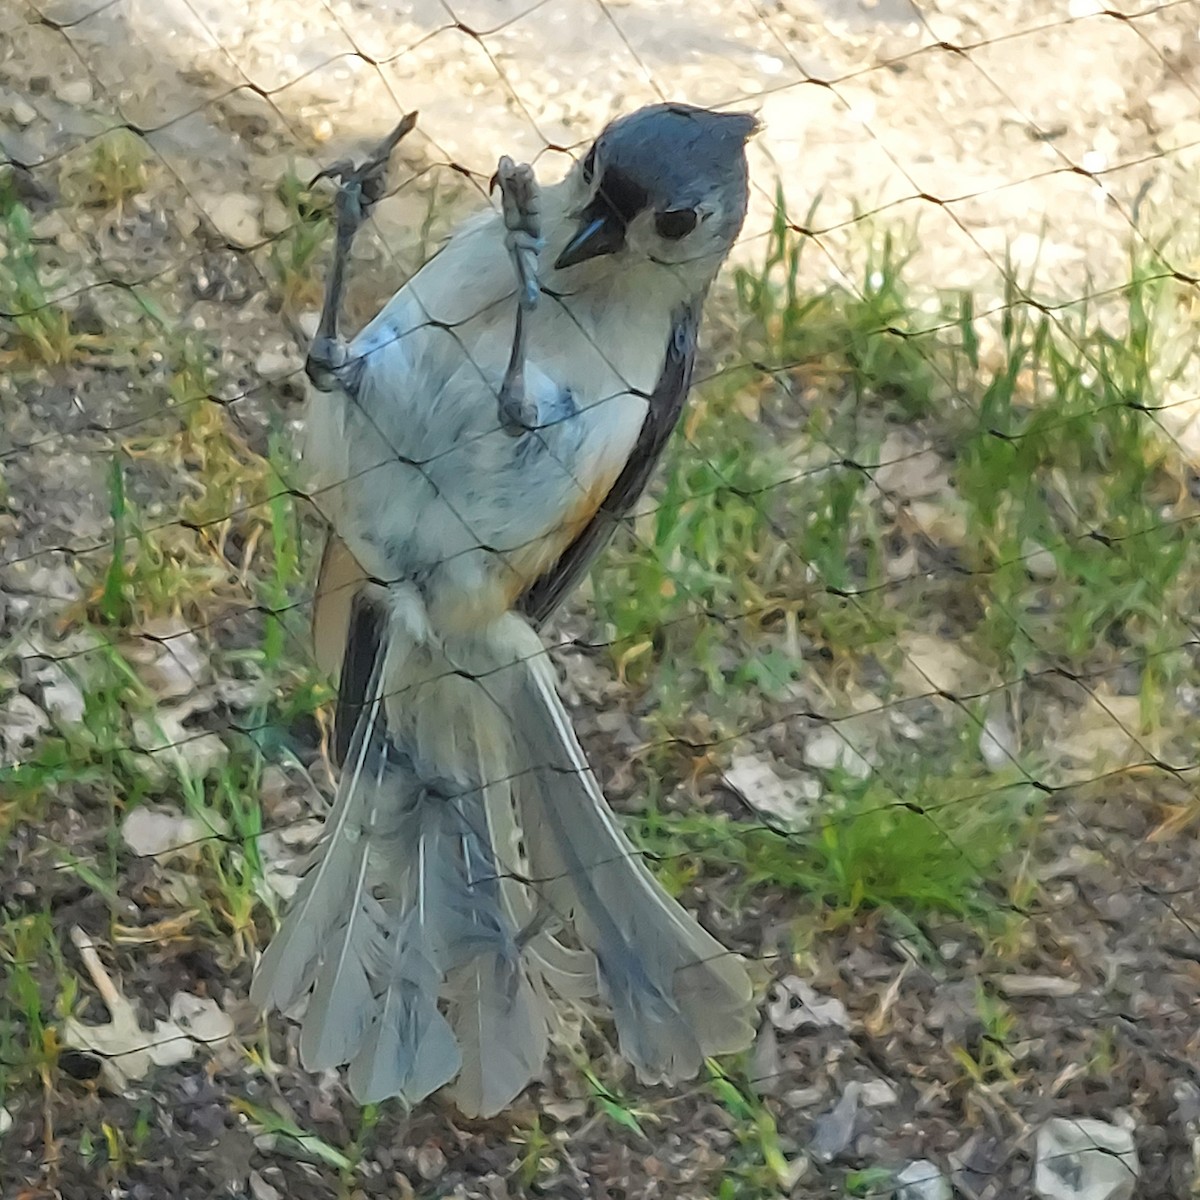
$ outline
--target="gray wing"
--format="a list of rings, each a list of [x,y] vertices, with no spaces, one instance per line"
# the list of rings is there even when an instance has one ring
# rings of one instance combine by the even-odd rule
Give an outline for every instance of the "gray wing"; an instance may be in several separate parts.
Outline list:
[[[700,304],[682,310],[675,323],[668,344],[662,372],[651,394],[647,414],[630,458],[589,524],[554,563],[552,567],[529,586],[517,600],[516,608],[536,624],[544,622],[576,585],[608,543],[620,523],[644,489],[677,423],[690,387],[696,350]]]

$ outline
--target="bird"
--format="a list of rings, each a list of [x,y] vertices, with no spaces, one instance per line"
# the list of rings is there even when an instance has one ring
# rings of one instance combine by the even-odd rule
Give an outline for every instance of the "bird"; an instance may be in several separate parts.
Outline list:
[[[304,463],[329,529],[314,596],[314,656],[337,685],[330,751],[338,781],[316,854],[256,968],[251,1000],[300,1019],[299,1062],[312,1072],[348,1065],[347,1084],[360,1103],[396,1097],[410,1107],[440,1091],[466,1116],[493,1117],[544,1074],[550,1039],[567,1007],[611,1013],[619,1053],[648,1085],[694,1078],[708,1057],[745,1050],[754,1039],[755,1005],[749,969],[660,886],[621,828],[574,733],[540,629],[583,577],[645,488],[683,409],[691,385],[702,306],[744,223],[750,190],[745,145],[758,126],[755,116],[662,102],[613,119],[557,183],[541,187],[531,167],[502,157],[493,181],[501,201],[468,218],[351,340],[338,333],[350,243],[383,191],[387,157],[417,119],[410,113],[364,166],[337,165],[335,253],[306,366],[310,384]]]

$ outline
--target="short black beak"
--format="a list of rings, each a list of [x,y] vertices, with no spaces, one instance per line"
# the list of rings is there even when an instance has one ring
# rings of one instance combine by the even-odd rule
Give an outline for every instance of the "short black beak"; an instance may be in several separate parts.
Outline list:
[[[625,245],[625,226],[615,212],[607,211],[595,214],[595,205],[591,205],[584,211],[579,229],[554,262],[555,269],[564,269],[594,258],[614,253]]]

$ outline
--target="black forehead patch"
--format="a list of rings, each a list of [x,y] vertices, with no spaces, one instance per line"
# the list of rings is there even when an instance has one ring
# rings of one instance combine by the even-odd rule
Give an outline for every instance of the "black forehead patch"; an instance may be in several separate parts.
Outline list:
[[[679,208],[698,203],[716,179],[742,180],[745,175],[744,143],[758,123],[750,114],[725,114],[681,104],[661,104],[645,108],[613,122],[599,137],[597,144],[603,177],[602,190],[616,209],[629,216],[646,207]]]
[[[617,165],[613,164],[604,170],[599,187],[600,194],[626,225],[650,205],[650,193],[634,179],[630,177]]]

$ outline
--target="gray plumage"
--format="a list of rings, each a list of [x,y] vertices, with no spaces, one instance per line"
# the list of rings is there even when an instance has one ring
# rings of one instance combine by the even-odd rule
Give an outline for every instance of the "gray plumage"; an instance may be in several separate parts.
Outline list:
[[[542,1070],[557,1002],[608,1005],[622,1052],[646,1081],[676,1081],[696,1074],[705,1056],[744,1049],[754,1034],[751,986],[744,967],[661,890],[607,807],[558,697],[552,669],[535,629],[567,595],[642,491],[681,411],[690,382],[700,306],[745,217],[747,185],[743,146],[753,119],[662,104],[614,122],[563,182],[540,193],[539,223],[545,235],[540,303],[523,313],[521,397],[538,417],[535,428],[502,428],[496,394],[509,384],[518,287],[510,260],[514,234],[493,212],[468,222],[343,351],[327,311],[310,412],[309,460],[333,533],[323,561],[313,624],[319,660],[340,679],[334,750],[340,776],[322,847],[258,969],[252,995],[263,1007],[291,1010],[307,995],[299,1051],[310,1070],[350,1063],[349,1084],[362,1101],[397,1095],[410,1104],[445,1086],[464,1113],[487,1115],[503,1109]]]

